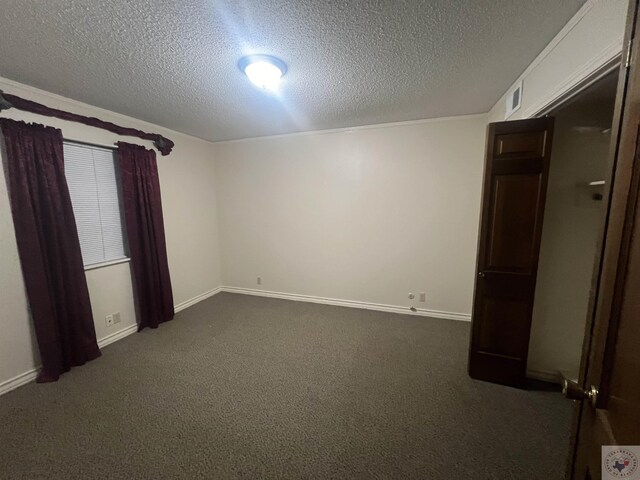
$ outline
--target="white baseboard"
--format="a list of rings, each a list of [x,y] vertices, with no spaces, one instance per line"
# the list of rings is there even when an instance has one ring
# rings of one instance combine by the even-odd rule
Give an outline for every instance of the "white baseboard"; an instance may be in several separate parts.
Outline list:
[[[35,380],[41,368],[41,364],[34,368],[15,377],[0,383],[0,396],[28,383]],[[102,348],[133,333],[137,331],[137,324],[125,328],[117,332],[115,332],[97,340],[99,348]]]
[[[40,365],[28,371],[18,375],[10,379],[0,382],[0,396],[28,383],[36,379],[41,366]],[[138,325],[134,324],[117,331],[97,340],[98,346],[102,348],[130,335],[137,331]],[[219,287],[174,306],[175,312],[181,311],[203,300],[212,296],[221,291],[221,287]]]
[[[123,338],[136,332],[139,325],[134,324],[116,332],[110,334],[98,340],[98,347],[102,348]]]
[[[551,383],[562,384],[562,380],[561,375],[557,372],[553,372],[533,370],[527,369],[526,373],[526,377],[531,379],[538,380]]]
[[[225,292],[258,296],[330,305],[372,310],[395,313],[412,315],[469,322],[472,315],[461,313],[440,311],[420,308],[413,311],[406,307],[349,300],[335,299],[315,296],[277,292],[237,287],[224,286],[220,289]]]
[[[134,324],[123,329],[117,332],[112,333],[101,339],[98,339],[98,346],[102,348],[131,334],[136,332],[138,328],[138,324]],[[221,287],[209,291],[192,298],[188,300],[175,305],[174,310],[176,313],[185,309],[203,300],[212,296],[221,291]]]
[[[28,383],[35,380],[41,367],[37,367],[10,379],[0,383],[0,396]]]
[[[211,297],[215,295],[221,291],[223,287],[217,287],[217,288],[210,290],[190,299],[175,305],[174,308],[175,314],[199,302]]]

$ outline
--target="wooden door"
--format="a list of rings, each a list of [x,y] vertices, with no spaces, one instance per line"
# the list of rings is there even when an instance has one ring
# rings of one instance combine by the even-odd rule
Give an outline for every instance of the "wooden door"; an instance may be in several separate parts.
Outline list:
[[[553,130],[553,117],[532,119],[489,124],[476,280],[472,318],[472,330],[468,368],[470,376],[477,379],[519,387],[525,375],[542,227]]]
[[[638,67],[640,47],[638,11],[638,2],[630,2],[624,59],[629,58],[621,67],[616,108],[613,127],[610,173],[607,179],[608,188],[605,197],[608,201],[601,243],[601,254],[597,260],[590,311],[585,339],[579,383],[565,390],[569,396],[581,398],[576,402],[569,473],[568,477],[575,480],[600,479],[603,469],[601,447],[605,445],[640,445],[640,321],[640,72]],[[619,465],[615,475],[604,474],[603,478],[640,478],[640,457],[635,473],[631,474],[632,465]]]

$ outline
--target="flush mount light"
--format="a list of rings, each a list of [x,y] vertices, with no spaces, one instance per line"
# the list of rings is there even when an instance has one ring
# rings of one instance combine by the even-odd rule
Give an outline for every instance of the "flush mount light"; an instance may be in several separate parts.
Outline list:
[[[287,72],[286,64],[281,60],[275,57],[268,55],[251,55],[241,59],[238,64],[240,70],[244,72],[252,83],[261,88],[267,90],[276,90],[281,78]]]

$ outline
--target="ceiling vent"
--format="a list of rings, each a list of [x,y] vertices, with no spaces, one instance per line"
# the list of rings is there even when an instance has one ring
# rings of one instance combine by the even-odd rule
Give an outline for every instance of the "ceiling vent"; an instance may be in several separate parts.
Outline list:
[[[522,99],[522,81],[520,81],[515,87],[507,96],[506,101],[506,108],[505,119],[509,118],[511,115],[521,107]]]

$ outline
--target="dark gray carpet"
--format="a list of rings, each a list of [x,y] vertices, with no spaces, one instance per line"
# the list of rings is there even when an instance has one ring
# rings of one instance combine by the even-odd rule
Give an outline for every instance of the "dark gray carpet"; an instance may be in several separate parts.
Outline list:
[[[220,294],[178,314],[174,322],[130,336],[104,349],[102,358],[69,372],[58,383],[42,385],[30,384],[0,397],[0,479],[212,479],[216,478],[365,479],[399,478],[442,479],[500,479],[551,480],[563,478],[570,421],[570,404],[557,392],[525,391],[474,381],[466,376],[466,362],[469,327],[467,323],[230,294]]]

